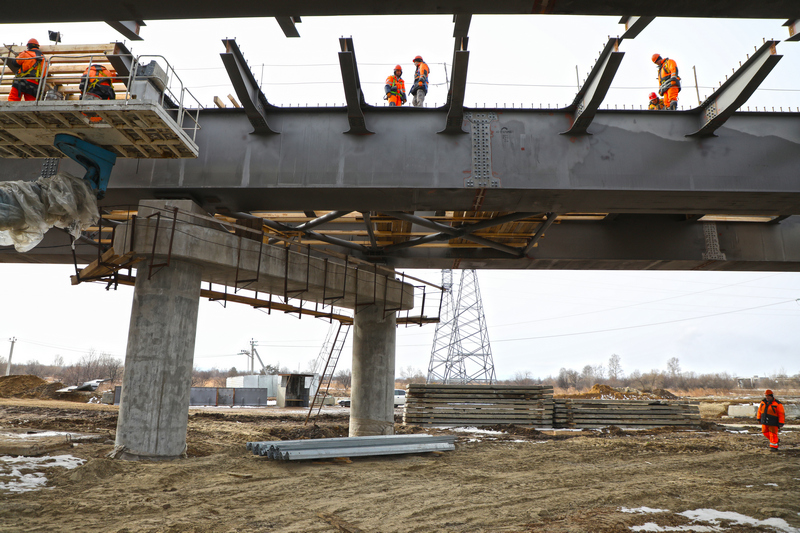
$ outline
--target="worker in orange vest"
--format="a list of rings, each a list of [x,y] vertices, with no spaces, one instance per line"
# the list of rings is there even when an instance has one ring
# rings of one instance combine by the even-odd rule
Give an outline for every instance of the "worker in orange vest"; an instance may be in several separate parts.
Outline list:
[[[680,78],[678,75],[678,67],[674,60],[667,58],[663,58],[658,54],[653,54],[652,61],[658,66],[659,94],[664,97],[664,108],[670,110],[677,110],[677,106],[678,94],[681,89]]]
[[[405,92],[405,84],[402,78],[402,69],[400,65],[396,65],[393,75],[387,77],[384,88],[385,92],[384,100],[388,100],[390,106],[400,106],[407,102],[407,98]]]
[[[762,425],[762,434],[769,439],[771,451],[778,451],[780,440],[778,436],[779,429],[784,426],[785,420],[785,411],[781,402],[774,398],[772,390],[767,389],[765,392],[765,397],[760,404],[757,413],[757,419]]]
[[[413,62],[416,67],[413,86],[409,92],[413,96],[412,101],[412,105],[416,107],[421,107],[427,94],[428,88],[428,77],[430,70],[427,64],[424,62],[422,57],[418,55],[414,58]]]
[[[663,99],[659,98],[655,92],[651,92],[649,95],[649,110],[664,110],[664,103]]]
[[[81,92],[83,93],[82,100],[98,99],[105,100],[114,100],[116,97],[113,85],[114,73],[101,64],[94,64],[87,68],[84,72],[79,85]]]
[[[39,43],[34,37],[28,41],[26,50],[20,53],[15,58],[7,58],[6,61],[9,67],[15,74],[8,100],[11,101],[21,101],[23,97],[25,101],[35,101],[39,90],[39,84],[43,74],[46,70],[43,55],[39,48]]]

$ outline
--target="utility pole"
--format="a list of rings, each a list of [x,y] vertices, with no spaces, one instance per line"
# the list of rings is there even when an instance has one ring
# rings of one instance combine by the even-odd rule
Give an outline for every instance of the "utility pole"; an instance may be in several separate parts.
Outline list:
[[[11,366],[12,362],[12,357],[14,349],[14,346],[17,339],[13,337],[8,340],[12,343],[11,344],[5,375],[8,376],[10,375]]]
[[[258,342],[251,338],[250,345],[251,345],[250,358],[250,374],[254,374],[255,348],[255,347],[257,343]]]

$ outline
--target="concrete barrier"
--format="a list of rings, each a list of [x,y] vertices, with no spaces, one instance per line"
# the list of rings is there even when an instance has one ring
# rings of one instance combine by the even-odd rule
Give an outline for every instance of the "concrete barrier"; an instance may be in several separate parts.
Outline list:
[[[728,416],[738,418],[751,418],[755,419],[758,407],[758,405],[730,405],[728,408]],[[800,418],[800,404],[792,403],[783,403],[785,414],[787,420],[791,419],[795,420]]]

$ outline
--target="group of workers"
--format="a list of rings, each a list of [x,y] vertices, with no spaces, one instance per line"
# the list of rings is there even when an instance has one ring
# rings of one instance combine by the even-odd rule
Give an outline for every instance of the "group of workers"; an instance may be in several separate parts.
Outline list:
[[[415,67],[414,82],[412,87],[409,92],[412,97],[412,105],[420,108],[423,104],[428,91],[428,78],[430,70],[428,65],[424,61],[422,57],[418,55],[413,60]],[[383,99],[388,101],[390,106],[401,106],[407,102],[407,98],[405,88],[405,83],[402,77],[402,66],[396,65],[392,75],[387,77],[384,88],[385,94]]]
[[[44,91],[40,91],[40,83],[46,75],[47,64],[41,51],[39,41],[32,37],[28,42],[25,50],[11,58],[12,51],[9,46],[7,57],[1,58],[15,75],[9,95],[8,101],[33,101],[44,98]],[[113,86],[115,74],[103,65],[99,64],[93,64],[85,69],[80,81],[81,98],[85,100],[95,99],[112,100],[116,98]]]
[[[658,69],[657,78],[659,82],[659,89],[658,94],[652,91],[649,95],[649,110],[677,110],[678,94],[681,89],[680,79],[676,62],[668,58],[662,58],[660,54],[653,54],[652,60],[656,65]]]

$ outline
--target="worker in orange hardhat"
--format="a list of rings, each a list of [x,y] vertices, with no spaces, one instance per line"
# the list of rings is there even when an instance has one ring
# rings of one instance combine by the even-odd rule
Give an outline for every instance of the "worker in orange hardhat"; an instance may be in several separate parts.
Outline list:
[[[43,55],[39,48],[39,43],[34,37],[28,41],[26,49],[17,55],[16,58],[4,58],[10,69],[15,73],[8,99],[10,101],[20,101],[24,97],[25,101],[35,101],[39,90],[39,84],[43,74],[46,70]]]
[[[428,77],[430,70],[427,64],[424,62],[422,57],[418,55],[414,58],[413,62],[416,67],[414,78],[414,83],[409,93],[413,96],[412,101],[413,106],[417,107],[421,107],[423,104],[428,91]]]
[[[660,86],[658,94],[664,96],[664,108],[670,110],[676,110],[678,95],[681,89],[680,81],[677,64],[674,60],[667,58],[663,58],[658,54],[653,54],[652,61],[659,67],[658,74],[658,78]]]
[[[400,65],[396,65],[393,74],[386,79],[385,86],[385,93],[384,100],[388,100],[390,106],[400,106],[407,102],[407,98],[405,92],[405,84],[402,78],[402,69]]]
[[[778,450],[780,440],[778,436],[779,429],[783,427],[785,422],[785,411],[781,402],[774,398],[772,390],[767,389],[765,392],[765,397],[760,404],[757,413],[757,419],[762,425],[762,434],[769,439],[771,452]]]
[[[86,68],[81,78],[79,87],[83,94],[82,100],[98,99],[105,100],[114,100],[116,97],[113,85],[115,74],[103,65],[99,64],[94,64]]]
[[[664,110],[664,104],[663,99],[659,98],[655,92],[651,92],[649,95],[649,110]]]

